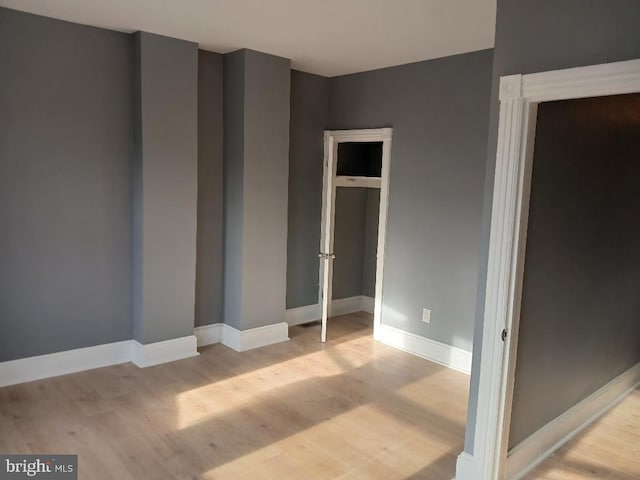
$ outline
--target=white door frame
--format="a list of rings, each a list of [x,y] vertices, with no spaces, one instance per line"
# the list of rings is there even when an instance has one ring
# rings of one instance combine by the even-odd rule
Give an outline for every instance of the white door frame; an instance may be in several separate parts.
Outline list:
[[[486,480],[505,479],[507,474],[509,432],[518,337],[522,278],[524,259],[537,107],[540,102],[640,92],[640,60],[628,61],[524,75],[505,76],[500,79],[500,115],[492,211],[479,386],[473,456],[464,453],[458,458],[457,480]],[[500,337],[506,331],[506,342]]]
[[[324,161],[321,239],[320,252],[330,255],[320,260],[319,277],[319,302],[322,306],[322,342],[326,340],[326,329],[327,319],[330,315],[331,303],[331,288],[333,268],[334,225],[335,217],[335,198],[336,188],[340,182],[336,181],[336,167],[339,143],[350,142],[382,142],[382,164],[380,184],[380,198],[378,232],[376,271],[374,319],[373,333],[374,339],[379,340],[382,309],[382,293],[386,239],[387,217],[389,189],[389,179],[391,152],[392,128],[381,128],[377,129],[343,130],[325,131],[324,138]],[[323,298],[323,288],[326,283],[328,294]]]

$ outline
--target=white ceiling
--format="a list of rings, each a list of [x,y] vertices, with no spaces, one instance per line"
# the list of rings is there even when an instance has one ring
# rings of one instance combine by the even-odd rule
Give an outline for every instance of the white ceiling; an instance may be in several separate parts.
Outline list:
[[[334,76],[446,56],[493,47],[494,37],[496,0],[0,0],[2,6],[79,23],[128,32],[140,30],[198,42],[203,49],[224,53],[242,48],[248,48],[292,59],[292,68],[328,76]]]

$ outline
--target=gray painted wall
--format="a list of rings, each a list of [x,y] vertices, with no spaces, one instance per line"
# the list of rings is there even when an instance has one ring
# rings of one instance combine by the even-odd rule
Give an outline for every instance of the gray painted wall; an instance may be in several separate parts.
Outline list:
[[[195,325],[198,326],[222,322],[223,256],[223,69],[223,58],[220,54],[199,50],[198,55],[198,221],[197,244]]]
[[[334,300],[363,295],[375,297],[375,287],[377,234],[379,203],[379,189],[350,187],[338,187],[336,191],[334,241],[334,250],[336,257],[334,263],[332,290],[332,296]]]
[[[364,251],[367,214],[367,189],[350,187],[346,188],[337,187],[335,203],[334,252],[336,256],[333,266],[332,299],[340,299],[362,295],[363,291]]]
[[[294,308],[318,303],[318,253],[320,248],[323,160],[323,133],[328,123],[329,91],[330,78],[292,70],[291,75],[291,111],[289,167],[289,193],[287,275],[287,308]],[[335,241],[338,257],[335,264],[334,274],[333,297],[337,299],[366,294],[374,297],[375,277],[375,256],[377,244],[377,214],[380,194],[374,191],[367,193],[365,189],[348,189],[353,191],[346,193],[344,188],[338,188]],[[359,252],[356,254],[340,254],[344,252]]]
[[[130,160],[132,152],[131,85],[132,46],[130,35],[70,23],[0,8],[0,182],[0,346],[0,361],[9,360],[123,340],[131,338],[131,179]]]
[[[365,214],[366,216],[365,231],[364,236],[365,240],[363,254],[363,282],[362,295],[368,296],[374,298],[375,296],[376,271],[377,263],[377,251],[379,216],[380,189],[367,188],[366,210]]]
[[[411,332],[466,349],[471,349],[479,253],[480,227],[486,147],[492,52],[488,50],[331,79],[330,112],[329,128],[336,129],[392,126],[394,130],[391,160],[389,212],[383,302],[383,322]],[[432,325],[420,321],[422,307],[432,308]]]
[[[320,247],[323,170],[323,133],[327,123],[329,94],[329,78],[292,70],[291,75],[291,105],[289,159],[289,185],[287,255],[287,279],[286,306],[289,309],[318,303],[318,278],[319,267],[317,255]]]
[[[636,118],[640,109],[640,94],[544,103],[539,106],[535,146],[520,325],[510,439],[512,447],[640,361],[640,256],[637,249],[640,244],[640,127]]]
[[[474,353],[472,369],[468,425],[465,442],[465,451],[472,453],[475,423],[481,350],[487,261],[498,121],[498,99],[497,92],[500,76],[519,73],[529,73],[630,59],[640,57],[640,42],[638,38],[638,26],[640,22],[640,3],[634,0],[616,0],[609,2],[570,0],[559,2],[551,0],[498,0],[494,57],[492,94],[482,220],[481,257],[475,318]]]
[[[290,93],[290,60],[250,50],[243,50],[228,55],[229,60],[225,62],[225,86],[237,82],[239,86],[231,92],[232,98],[225,105],[225,119],[229,116],[230,124],[224,123],[231,143],[229,150],[225,149],[225,170],[230,164],[230,171],[225,173],[225,190],[238,187],[237,183],[242,183],[242,195],[240,206],[232,204],[226,205],[227,226],[235,229],[227,235],[225,250],[242,249],[226,260],[225,268],[229,265],[229,275],[225,280],[225,322],[241,330],[283,322],[285,318],[287,248],[287,226]],[[226,294],[240,283],[241,293]],[[239,260],[241,264],[239,268],[231,263]],[[241,108],[240,112],[231,110]]]
[[[193,334],[194,321],[197,212],[198,120],[198,44],[142,32],[134,34],[135,65],[136,123],[136,154],[134,170],[134,298],[134,338],[141,343],[151,343]]]
[[[243,244],[244,138],[244,126],[245,52],[241,50],[223,56],[223,124],[223,218],[224,222],[223,267],[223,320],[227,323],[234,322],[239,325],[242,314],[243,291],[242,284],[243,252]]]

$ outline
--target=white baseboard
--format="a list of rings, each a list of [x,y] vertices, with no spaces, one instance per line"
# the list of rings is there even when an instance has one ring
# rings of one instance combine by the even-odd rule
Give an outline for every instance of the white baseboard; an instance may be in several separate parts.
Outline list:
[[[375,306],[375,298],[367,296],[362,296],[362,305],[361,310],[365,312],[370,314],[374,314]]]
[[[474,474],[475,468],[473,455],[466,452],[462,452],[457,459],[456,467],[455,480],[472,480]]]
[[[197,339],[197,346],[200,347],[213,344],[218,343],[222,341],[223,331],[223,323],[217,323],[215,324],[207,325],[194,328],[194,334]]]
[[[239,352],[240,352],[289,340],[288,333],[288,329],[289,325],[285,322],[279,323],[241,331],[225,324],[222,331],[222,343],[227,346]]]
[[[340,299],[336,299],[332,301],[331,316],[338,316],[363,311],[363,296],[356,296]]]
[[[131,361],[139,367],[147,367],[198,355],[197,347],[221,342],[237,351],[242,351],[288,340],[288,323],[282,322],[278,324],[243,331],[239,331],[232,327],[220,323],[194,328],[194,335],[144,345],[134,340],[129,340],[3,362],[0,362],[0,387],[124,363]]]
[[[332,300],[331,316],[336,316],[363,311],[372,314],[374,313],[375,299],[367,296],[356,296],[348,298]],[[322,307],[320,303],[286,310],[286,322],[291,326],[307,323],[321,319],[322,311]]]
[[[131,361],[139,367],[147,367],[191,357],[199,355],[197,351],[197,338],[193,335],[148,344],[141,344],[135,340],[132,341],[131,354]]]
[[[379,341],[385,344],[413,354],[455,370],[459,371],[466,374],[470,374],[471,366],[472,353],[457,347],[426,338],[388,325],[382,324],[379,328]]]
[[[640,384],[640,362],[633,367],[617,377],[584,400],[560,416],[549,423],[517,445],[508,455],[506,468],[507,472],[506,478],[516,480],[523,477],[555,451],[619,402]]]
[[[209,345],[217,343],[221,343],[237,351],[244,351],[284,341],[289,340],[288,333],[289,324],[285,322],[242,331],[236,329],[226,324],[220,323],[198,327],[194,328],[194,334],[197,338],[197,343],[198,347]]]
[[[322,314],[322,308],[320,304],[313,304],[305,306],[286,310],[286,321],[290,327],[291,326],[303,324],[319,320]]]
[[[131,340],[118,342],[60,352],[14,360],[0,363],[0,387],[52,377],[87,370],[129,362],[131,358]]]

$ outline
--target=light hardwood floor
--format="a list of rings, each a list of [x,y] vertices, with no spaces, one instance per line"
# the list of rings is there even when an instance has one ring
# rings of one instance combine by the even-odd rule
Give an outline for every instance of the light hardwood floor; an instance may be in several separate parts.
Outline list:
[[[289,342],[239,354],[221,345],[205,347],[199,357],[145,369],[125,364],[0,389],[0,453],[78,453],[81,479],[442,479],[453,479],[456,455],[462,450],[469,377],[372,341],[370,315],[354,314],[332,319],[327,345],[319,344],[319,326],[291,328]],[[640,388],[529,474],[525,479],[564,480],[596,478],[614,480],[640,479]]]
[[[540,479],[551,480],[598,479],[621,480],[640,480],[640,389],[636,389],[616,406],[597,421],[578,435],[544,462],[529,475],[524,478],[528,480]]]
[[[89,480],[218,479],[452,479],[457,454],[462,451],[469,377],[375,342],[371,339],[371,315],[355,314],[331,319],[328,341],[324,346],[319,341],[319,327],[292,327],[290,333],[291,341],[239,354],[219,344],[201,349],[201,356],[145,369],[125,364],[0,389],[0,453],[78,453],[80,478]]]

